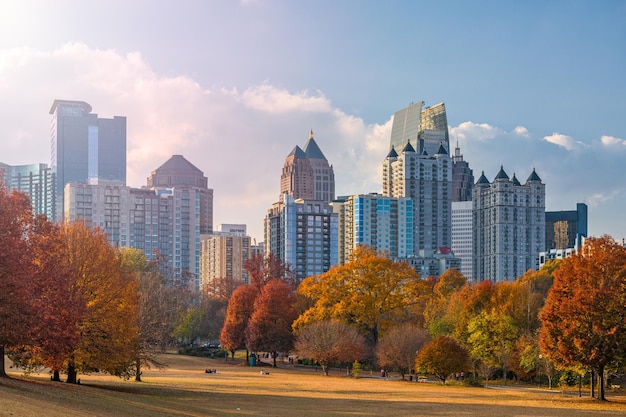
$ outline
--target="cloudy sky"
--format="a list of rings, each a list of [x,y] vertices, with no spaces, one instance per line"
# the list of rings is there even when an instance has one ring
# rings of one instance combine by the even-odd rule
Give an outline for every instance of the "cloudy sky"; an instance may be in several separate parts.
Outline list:
[[[445,101],[453,146],[457,141],[477,180],[482,171],[492,181],[502,164],[507,173],[526,180],[534,167],[546,185],[547,211],[574,210],[577,202],[588,203],[590,234],[626,238],[626,1],[418,1],[319,0],[169,1],[146,0],[68,1],[0,1],[0,162],[11,164],[50,163],[50,108],[54,99],[86,100],[100,117],[127,116],[128,186],[144,186],[147,176],[173,154],[182,154],[205,173],[214,192],[214,223],[247,223],[250,234],[262,241],[262,218],[278,197],[279,178],[284,159],[295,145],[304,146],[312,128],[317,142],[335,170],[337,195],[381,191],[381,163],[388,150],[392,114],[419,99],[430,105]]]

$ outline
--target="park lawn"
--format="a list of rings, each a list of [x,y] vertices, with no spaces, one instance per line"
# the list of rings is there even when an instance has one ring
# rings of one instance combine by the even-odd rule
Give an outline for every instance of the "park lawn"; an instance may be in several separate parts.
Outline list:
[[[557,390],[548,393],[524,390],[508,390],[412,383],[396,380],[384,380],[366,372],[362,379],[347,378],[344,371],[336,370],[327,378],[317,372],[281,365],[277,368],[263,367],[250,368],[242,363],[176,355],[165,355],[170,367],[163,371],[145,370],[142,383],[96,374],[79,376],[82,383],[78,385],[50,382],[48,374],[36,374],[26,377],[17,372],[10,372],[11,379],[0,379],[0,416],[116,416],[120,415],[145,416],[344,416],[561,416],[620,416],[626,414],[626,396],[609,396],[610,402],[601,402],[587,398],[564,396]],[[207,374],[203,371],[207,367],[217,369],[217,374]],[[261,375],[262,370],[270,373]]]

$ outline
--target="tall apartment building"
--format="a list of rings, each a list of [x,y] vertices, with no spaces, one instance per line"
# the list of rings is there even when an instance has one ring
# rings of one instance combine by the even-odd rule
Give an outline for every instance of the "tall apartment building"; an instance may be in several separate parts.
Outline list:
[[[423,147],[431,156],[435,153],[441,143],[445,144],[446,149],[449,149],[449,138],[446,112],[444,103],[440,103],[430,107],[423,108],[424,102],[420,101],[409,105],[409,106],[394,113],[390,143],[390,146],[397,150],[402,149],[409,140],[415,150],[419,147],[418,140],[423,139]]]
[[[365,245],[380,251],[387,252],[391,258],[406,257],[413,254],[413,201],[405,197],[391,197],[373,193],[342,197],[330,203],[338,217],[338,261],[340,266],[349,262],[351,254],[358,246]]]
[[[52,220],[56,219],[56,193],[55,191],[56,179],[54,174],[47,164],[40,163],[38,164],[20,165],[12,166],[0,162],[0,183],[7,187],[9,191],[15,190],[27,194],[30,198],[33,214],[38,215],[42,214]]]
[[[111,119],[99,118],[97,114],[91,114],[92,106],[82,101],[55,100],[50,110],[52,117],[51,142],[51,168],[56,180],[56,213],[59,218],[64,214],[64,187],[69,183],[97,184],[106,183],[126,184],[126,117],[115,116]]]
[[[329,202],[333,200],[335,196],[335,188],[334,171],[332,165],[330,165],[314,139],[312,129],[303,151],[299,146],[295,146],[291,153],[286,157],[281,174],[280,185],[280,199],[285,194],[291,195],[295,199],[303,199],[324,201]]]
[[[444,143],[440,143],[437,149],[433,154],[429,154],[425,147],[426,142],[419,138],[417,151],[412,145],[408,139],[399,154],[393,146],[383,163],[383,195],[394,197],[407,197],[413,200],[413,244],[414,254],[418,255],[422,251],[426,253],[433,253],[440,247],[451,248],[451,229],[452,225],[451,208],[452,162]]]
[[[162,184],[156,187],[137,189],[118,184],[97,184],[69,183],[65,189],[66,208],[65,213],[65,221],[83,221],[89,226],[102,228],[111,244],[115,246],[126,246],[142,250],[149,260],[167,261],[161,267],[164,274],[175,283],[188,283],[197,290],[200,288],[200,243],[201,229],[210,230],[212,226],[212,218],[207,218],[207,213],[212,213],[212,190],[193,185],[203,183],[204,174],[181,156],[175,155],[154,172],[147,184]],[[164,180],[167,172],[181,174],[175,179]],[[207,209],[207,200],[211,203],[211,207]]]
[[[212,280],[219,278],[228,278],[249,284],[249,278],[245,266],[246,261],[251,258],[251,238],[244,234],[228,232],[215,232],[213,235],[201,235],[200,289],[204,289]]]
[[[461,260],[460,272],[469,280],[473,279],[472,242],[472,190],[474,183],[473,171],[469,166],[468,162],[464,160],[457,142],[454,154],[452,158],[452,201],[451,205],[452,219],[452,230],[451,247],[453,254]]]
[[[514,175],[510,179],[502,167],[491,184],[483,173],[473,188],[473,276],[476,281],[490,280],[494,282],[514,280],[530,269],[537,269],[539,264],[539,254],[545,246],[545,186],[534,169],[523,186]]]
[[[546,246],[545,251],[548,252],[552,250],[562,250],[571,248],[576,249],[582,245],[583,238],[587,237],[587,225],[588,213],[587,205],[583,203],[577,203],[576,210],[562,211],[554,211],[546,212],[546,238],[545,236]]]
[[[286,193],[280,202],[275,203],[266,216],[264,224],[265,244],[265,254],[273,253],[294,270],[297,279],[301,280],[309,276],[322,274],[338,263],[338,216],[327,201],[296,199]]]

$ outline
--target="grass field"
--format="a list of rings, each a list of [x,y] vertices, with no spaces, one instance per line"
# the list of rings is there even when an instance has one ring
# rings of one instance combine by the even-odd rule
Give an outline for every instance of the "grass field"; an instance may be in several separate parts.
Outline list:
[[[337,371],[326,378],[317,373],[284,365],[278,368],[251,368],[239,363],[176,355],[165,355],[170,366],[164,371],[148,370],[143,373],[143,382],[125,381],[105,375],[79,375],[82,381],[80,385],[50,382],[48,373],[36,374],[26,377],[18,372],[9,372],[11,378],[0,378],[0,416],[47,416],[51,417],[84,416],[293,416],[519,416],[626,416],[626,396],[610,393],[606,402],[566,395],[556,390],[551,391],[521,388],[472,388],[452,385],[448,386],[382,379],[368,374],[359,379],[347,378],[344,371]],[[217,374],[204,374],[205,367],[217,368]],[[260,370],[269,371],[269,375],[261,375]]]

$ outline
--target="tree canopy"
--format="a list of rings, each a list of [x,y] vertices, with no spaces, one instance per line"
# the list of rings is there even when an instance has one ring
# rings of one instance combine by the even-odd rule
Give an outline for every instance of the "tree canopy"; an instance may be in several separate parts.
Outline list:
[[[418,354],[415,360],[416,370],[436,375],[444,384],[449,375],[458,372],[464,372],[468,366],[469,358],[468,352],[453,339],[447,336],[439,336],[426,345]]]

